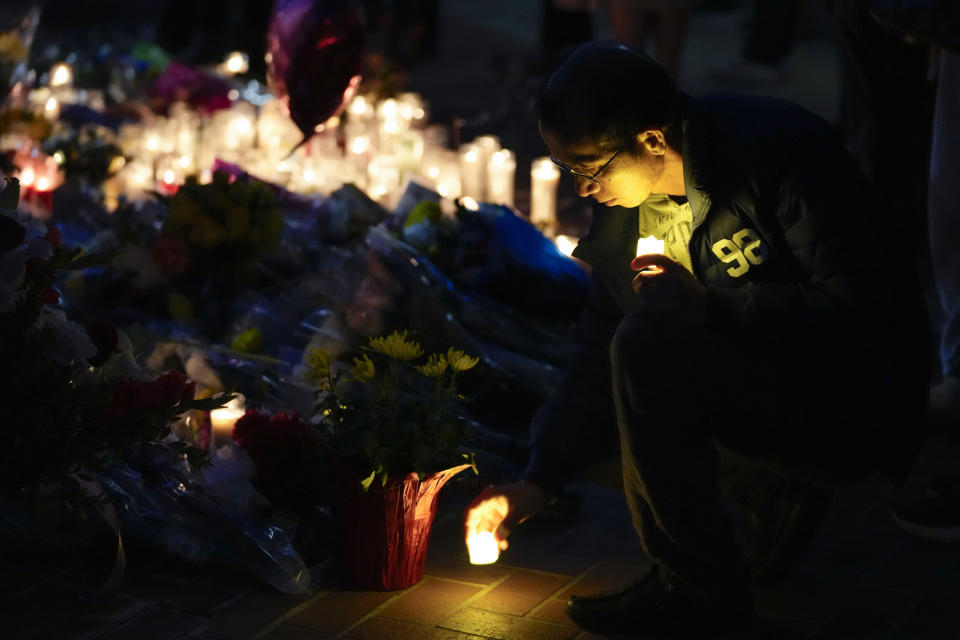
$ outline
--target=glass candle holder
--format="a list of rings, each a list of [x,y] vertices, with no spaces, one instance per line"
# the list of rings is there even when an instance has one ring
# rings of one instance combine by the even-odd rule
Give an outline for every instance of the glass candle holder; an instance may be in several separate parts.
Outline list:
[[[516,163],[514,153],[507,149],[501,149],[492,154],[487,165],[487,200],[492,203],[513,206]]]
[[[531,167],[531,188],[530,221],[539,228],[551,231],[556,225],[556,198],[560,175],[559,168],[553,163],[549,157],[540,157],[533,160]]]
[[[480,201],[484,199],[485,186],[484,182],[485,176],[485,168],[482,163],[482,150],[474,143],[464,143],[459,150],[459,159],[461,187],[461,195],[468,196]]]

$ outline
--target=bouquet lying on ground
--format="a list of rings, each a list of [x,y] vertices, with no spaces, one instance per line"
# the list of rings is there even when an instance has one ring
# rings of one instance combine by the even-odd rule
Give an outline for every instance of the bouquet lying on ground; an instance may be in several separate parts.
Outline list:
[[[23,498],[55,494],[82,508],[87,497],[83,489],[67,479],[84,479],[138,443],[168,436],[170,422],[188,409],[209,409],[223,404],[219,399],[194,400],[195,384],[180,372],[172,371],[155,378],[145,372],[135,362],[129,340],[110,325],[96,322],[84,327],[72,322],[59,306],[60,294],[55,287],[58,271],[78,270],[108,262],[109,256],[82,255],[82,251],[62,246],[59,230],[32,219],[17,210],[20,184],[13,178],[0,191],[0,388],[2,392],[0,431],[6,445],[0,453],[0,498]]]
[[[445,353],[424,354],[420,344],[408,338],[405,331],[371,339],[348,371],[340,367],[327,352],[316,348],[308,353],[305,377],[318,387],[316,409],[323,428],[323,440],[347,469],[356,472],[364,489],[368,489],[375,481],[384,486],[390,478],[414,472],[422,479],[430,473],[468,462],[474,464],[474,455],[461,452],[459,448],[463,438],[465,419],[456,407],[463,398],[457,392],[457,375],[476,366],[478,359],[451,348]]]

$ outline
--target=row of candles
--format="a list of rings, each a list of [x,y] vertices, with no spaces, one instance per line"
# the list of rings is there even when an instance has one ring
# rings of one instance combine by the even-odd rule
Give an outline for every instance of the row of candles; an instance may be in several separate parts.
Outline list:
[[[111,209],[121,196],[137,198],[152,190],[173,194],[189,175],[198,175],[202,183],[210,180],[215,159],[233,163],[256,176],[302,194],[328,194],[349,181],[364,189],[370,197],[389,207],[395,203],[407,178],[419,180],[447,199],[468,198],[474,201],[513,206],[517,163],[514,151],[502,147],[497,136],[482,135],[453,149],[449,148],[449,130],[443,125],[429,123],[427,108],[419,94],[405,93],[378,102],[360,94],[352,99],[342,119],[336,117],[317,127],[316,134],[299,147],[302,136],[278,100],[269,99],[259,106],[240,98],[240,92],[234,89],[232,106],[205,118],[181,102],[171,106],[166,116],[122,126],[116,139],[125,157],[117,157],[118,173],[104,184],[104,197]],[[78,102],[95,109],[102,108],[102,92],[74,89],[71,65],[59,62],[48,71],[46,86],[31,90],[27,101],[41,116],[56,122],[62,104]],[[530,221],[550,233],[556,227],[557,193],[560,171],[546,156],[531,162]],[[39,191],[51,191],[61,183],[60,159],[48,157],[25,144],[18,155],[22,183]],[[217,69],[225,76],[243,72],[248,62],[245,55],[234,51]],[[558,248],[569,253],[573,239],[557,237]]]

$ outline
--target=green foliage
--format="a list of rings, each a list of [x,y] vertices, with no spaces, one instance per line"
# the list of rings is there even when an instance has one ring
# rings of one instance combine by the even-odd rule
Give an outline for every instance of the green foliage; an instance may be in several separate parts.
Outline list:
[[[80,477],[105,465],[139,443],[168,435],[170,423],[190,409],[211,409],[222,404],[223,398],[193,400],[193,385],[182,374],[168,375],[161,380],[138,381],[126,379],[133,374],[148,377],[136,368],[131,355],[118,350],[118,333],[107,324],[86,330],[72,322],[55,306],[58,293],[52,288],[59,272],[89,268],[110,261],[108,255],[84,255],[80,249],[59,246],[59,234],[51,230],[46,236],[53,252],[49,258],[26,257],[21,274],[13,284],[17,294],[12,305],[0,317],[0,387],[2,394],[0,433],[5,445],[0,451],[0,496],[66,500],[72,507],[83,508],[84,492],[59,494],[50,490],[74,475]],[[0,194],[0,204],[7,211],[17,205],[18,183],[13,179]],[[16,261],[26,245],[15,246],[16,240],[6,243],[7,252],[0,251],[0,256]],[[1,211],[7,229],[26,229],[15,211],[10,216]],[[116,367],[122,358],[130,358],[127,369]],[[198,450],[183,451],[197,460],[201,454]]]
[[[232,342],[231,349],[244,353],[255,354],[260,353],[263,348],[263,335],[259,328],[255,327],[251,327],[237,335]]]
[[[122,151],[118,146],[108,141],[108,135],[104,130],[93,127],[86,127],[79,130],[73,130],[48,138],[43,145],[44,152],[60,159],[62,168],[67,177],[80,177],[95,185],[100,185],[119,170],[125,161]]]
[[[203,274],[214,268],[221,268],[225,265],[234,265],[233,272],[234,279],[245,279],[261,257],[278,246],[283,228],[283,219],[277,202],[269,187],[261,182],[242,177],[231,182],[231,177],[224,172],[216,172],[211,183],[202,185],[193,176],[168,200],[169,216],[163,228],[163,234],[182,238],[189,247],[192,258],[188,273]]]
[[[428,222],[432,224],[436,224],[441,220],[442,212],[439,204],[433,201],[425,200],[414,206],[404,221],[404,227],[409,227],[424,222]]]
[[[376,481],[384,485],[390,477],[416,472],[421,479],[430,473],[466,462],[475,465],[473,454],[463,454],[458,448],[463,439],[464,418],[457,408],[462,398],[457,391],[457,376],[476,365],[477,359],[452,349],[445,354],[424,354],[419,343],[407,337],[407,332],[395,332],[389,336],[371,338],[362,355],[353,359],[354,366],[348,371],[336,365],[329,353],[316,349],[308,353],[306,378],[318,387],[315,410],[322,419],[325,444],[363,477],[361,484],[366,491]]]

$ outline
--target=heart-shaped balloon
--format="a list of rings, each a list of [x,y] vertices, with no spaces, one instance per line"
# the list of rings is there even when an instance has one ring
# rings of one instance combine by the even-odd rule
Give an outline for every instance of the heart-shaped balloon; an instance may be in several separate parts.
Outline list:
[[[277,0],[267,35],[267,80],[272,91],[286,108],[290,117],[307,139],[313,135],[317,126],[341,112],[356,92],[361,79],[366,34],[362,10],[355,0]]]

